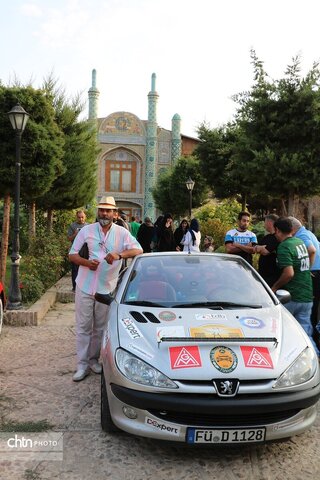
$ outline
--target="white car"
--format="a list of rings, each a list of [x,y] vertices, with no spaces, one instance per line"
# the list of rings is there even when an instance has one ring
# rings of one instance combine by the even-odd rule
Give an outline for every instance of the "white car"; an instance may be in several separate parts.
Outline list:
[[[318,359],[308,336],[254,269],[237,255],[169,252],[139,255],[124,272],[112,297],[97,295],[97,299],[110,304],[101,350],[103,368],[101,390],[101,422],[103,430],[110,432],[122,430],[136,435],[193,444],[205,443],[218,444],[254,443],[285,438],[304,432],[314,424],[320,392],[320,379]],[[283,303],[291,298],[289,292],[279,291]]]

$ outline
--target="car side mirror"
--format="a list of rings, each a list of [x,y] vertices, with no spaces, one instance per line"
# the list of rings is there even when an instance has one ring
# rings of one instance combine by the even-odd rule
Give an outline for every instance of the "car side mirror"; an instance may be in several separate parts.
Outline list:
[[[291,295],[288,291],[283,289],[280,289],[275,292],[275,293],[278,299],[281,303],[281,304],[285,304],[291,301]]]
[[[114,298],[110,293],[107,294],[95,293],[94,298],[95,296],[95,300],[101,303],[108,305],[110,305]]]

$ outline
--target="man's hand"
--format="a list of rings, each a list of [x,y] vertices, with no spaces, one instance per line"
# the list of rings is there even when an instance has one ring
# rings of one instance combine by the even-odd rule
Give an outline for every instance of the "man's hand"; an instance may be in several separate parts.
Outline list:
[[[100,262],[98,260],[94,260],[94,259],[92,260],[88,260],[89,264],[88,263],[88,268],[93,271],[97,270],[98,267]]]
[[[119,254],[118,254],[114,252],[109,252],[105,258],[105,260],[106,260],[108,264],[112,265],[114,260],[119,260],[120,258],[119,259]]]

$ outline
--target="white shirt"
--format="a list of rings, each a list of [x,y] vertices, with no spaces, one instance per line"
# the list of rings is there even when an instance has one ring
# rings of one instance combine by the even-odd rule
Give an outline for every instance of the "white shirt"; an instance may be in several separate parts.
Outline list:
[[[201,231],[196,232],[194,230],[193,232],[195,236],[195,242],[193,246],[193,240],[190,232],[188,231],[184,236],[181,242],[184,246],[183,251],[186,252],[192,252],[192,251],[196,252],[200,252]]]

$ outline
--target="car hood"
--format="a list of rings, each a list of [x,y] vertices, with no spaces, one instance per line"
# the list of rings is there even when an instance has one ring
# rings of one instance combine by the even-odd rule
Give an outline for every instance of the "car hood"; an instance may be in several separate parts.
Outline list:
[[[244,379],[268,379],[277,378],[310,343],[300,326],[282,305],[273,306],[272,308],[215,310],[204,308],[161,308],[119,305],[118,310],[118,323],[119,345],[153,366],[172,379],[201,380],[224,377]]]

